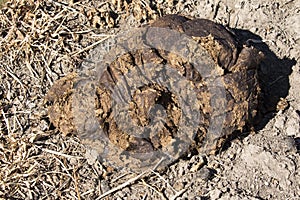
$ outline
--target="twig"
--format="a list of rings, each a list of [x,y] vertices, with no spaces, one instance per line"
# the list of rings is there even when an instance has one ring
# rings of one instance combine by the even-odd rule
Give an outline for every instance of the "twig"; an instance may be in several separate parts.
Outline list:
[[[42,151],[56,155],[62,156],[71,159],[69,158],[83,159],[83,157],[79,156],[73,156],[62,153],[48,149],[42,148],[40,148]]]
[[[170,184],[167,180],[162,177],[158,172],[152,171],[152,172],[165,182],[171,189],[172,190],[174,191],[172,192],[177,192]]]
[[[61,6],[70,10],[70,11],[77,12],[79,12],[77,10],[71,7],[66,4],[58,2],[51,0],[49,0],[50,2],[55,4],[56,5]]]
[[[23,132],[23,128],[21,124],[16,115],[14,115],[14,118],[17,123],[19,126],[22,132]],[[15,127],[15,129],[16,129],[16,128]]]
[[[128,175],[130,173],[125,173],[112,180],[109,182],[113,183],[120,179],[121,178],[122,178]]]
[[[8,119],[7,119],[3,110],[1,110],[3,117],[4,120],[6,125],[8,134],[10,133],[10,127]]]
[[[151,189],[157,193],[161,198],[162,199],[166,199],[164,195],[155,188],[147,183],[142,179],[143,184]]]
[[[178,197],[182,195],[183,193],[187,191],[187,188],[185,188],[179,191],[173,196],[169,199],[171,200],[174,200]]]
[[[78,182],[78,177],[76,175],[76,171],[74,167],[73,169],[74,182],[75,188],[75,192],[76,190],[78,200],[81,200],[81,196],[79,191]]]
[[[102,42],[111,37],[112,36],[106,36],[106,37],[94,43],[93,44],[86,47],[81,50],[77,51],[78,52],[71,53],[71,57],[74,56],[75,56],[81,53],[91,49]]]
[[[6,72],[7,73],[21,85],[21,87],[25,89],[24,85],[22,83],[14,74],[9,71],[5,69],[4,69]]]
[[[95,199],[98,200],[99,200],[109,195],[110,194],[111,194],[126,187],[130,185],[136,181],[138,180],[145,175],[145,174],[151,172],[148,170],[143,172],[142,173],[135,177],[131,179],[130,179],[124,183],[104,193],[97,198]]]
[[[111,194],[128,186],[132,184],[138,180],[146,174],[152,171],[156,170],[157,167],[161,164],[164,159],[165,161],[165,158],[162,158],[154,167],[153,169],[150,169],[143,172],[137,176],[133,178],[130,179],[124,183],[104,193],[97,198],[95,199],[98,200],[99,200],[109,195],[110,194]]]
[[[94,192],[94,189],[90,189],[92,190],[89,190],[81,194],[81,196],[84,196],[93,192]]]

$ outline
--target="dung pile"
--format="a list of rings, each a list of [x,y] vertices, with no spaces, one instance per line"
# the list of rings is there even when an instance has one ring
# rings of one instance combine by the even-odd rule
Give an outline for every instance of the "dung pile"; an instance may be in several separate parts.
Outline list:
[[[46,97],[51,122],[64,134],[76,133],[82,138],[84,142],[98,151],[101,158],[117,166],[125,166],[138,169],[155,164],[164,157],[166,165],[184,154],[195,148],[202,153],[213,153],[220,148],[224,140],[236,130],[241,130],[255,118],[258,101],[259,89],[257,78],[257,68],[263,56],[261,52],[251,46],[242,45],[235,36],[233,32],[221,25],[205,19],[190,19],[177,15],[167,15],[138,30],[130,31],[116,38],[114,47],[104,56],[102,46],[95,48],[88,59],[93,62],[92,70],[87,73],[83,72],[73,73],[55,82]]]

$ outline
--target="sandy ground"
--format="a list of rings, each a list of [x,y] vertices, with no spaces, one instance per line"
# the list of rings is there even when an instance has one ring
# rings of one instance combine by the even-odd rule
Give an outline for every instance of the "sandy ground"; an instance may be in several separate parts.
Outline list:
[[[1,111],[0,138],[0,198],[7,199],[171,199],[298,199],[300,195],[300,94],[299,88],[300,80],[299,60],[300,56],[300,1],[294,1],[221,1],[127,1],[96,1],[12,1],[2,8],[0,15],[0,42],[1,46],[0,61],[0,107]],[[206,18],[233,28],[264,53],[266,58],[258,69],[264,100],[261,110],[264,117],[254,133],[245,133],[233,138],[214,156],[191,154],[179,160],[161,172],[153,171],[137,174],[125,170],[118,170],[102,165],[96,158],[95,151],[86,148],[75,135],[63,136],[49,121],[43,99],[53,82],[71,72],[79,70],[82,62],[96,43],[108,36],[134,26],[138,27],[162,15],[175,13],[198,18]]]

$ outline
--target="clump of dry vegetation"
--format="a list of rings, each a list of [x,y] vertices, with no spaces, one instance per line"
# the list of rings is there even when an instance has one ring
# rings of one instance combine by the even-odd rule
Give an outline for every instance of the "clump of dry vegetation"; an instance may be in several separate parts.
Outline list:
[[[61,197],[79,199],[101,193],[101,188],[96,187],[100,181],[98,177],[106,170],[100,170],[99,163],[94,163],[90,166],[84,156],[85,149],[76,137],[63,137],[49,124],[43,104],[43,99],[46,92],[55,80],[78,68],[89,50],[110,33],[112,27],[116,27],[121,19],[119,15],[126,8],[140,6],[141,11],[145,5],[138,3],[128,3],[121,1],[43,1],[13,0],[3,4],[0,13],[0,94],[0,180],[0,197],[5,198],[56,198]],[[137,19],[142,17],[136,15]]]

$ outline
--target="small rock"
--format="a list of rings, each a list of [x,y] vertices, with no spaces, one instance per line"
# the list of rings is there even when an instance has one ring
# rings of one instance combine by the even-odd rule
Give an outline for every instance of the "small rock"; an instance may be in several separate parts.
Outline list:
[[[197,173],[197,177],[198,177],[203,180],[206,181],[210,180],[213,176],[215,174],[215,170],[209,168],[205,166],[204,167],[200,169]]]
[[[217,199],[219,199],[221,197],[221,193],[222,193],[219,189],[215,189],[211,191],[210,192],[210,197],[212,200]]]
[[[286,130],[287,137],[288,136],[300,136],[299,134],[300,130],[300,127],[299,118],[296,113],[292,113],[287,120],[285,124]]]
[[[182,183],[184,182],[178,181],[174,183],[173,188],[178,191],[182,190],[183,189],[185,185]]]
[[[97,159],[98,155],[97,151],[93,149],[88,148],[86,149],[85,158],[86,158],[89,165],[93,165]]]
[[[276,116],[275,120],[274,125],[277,129],[282,130],[284,128],[285,116],[281,115],[277,116]]]

